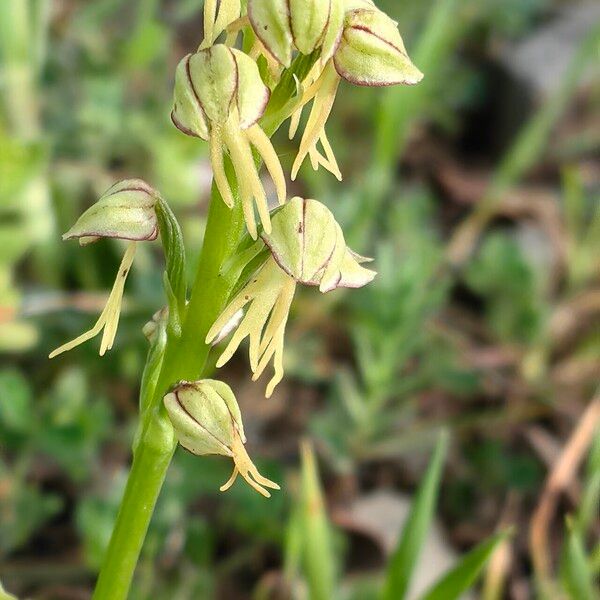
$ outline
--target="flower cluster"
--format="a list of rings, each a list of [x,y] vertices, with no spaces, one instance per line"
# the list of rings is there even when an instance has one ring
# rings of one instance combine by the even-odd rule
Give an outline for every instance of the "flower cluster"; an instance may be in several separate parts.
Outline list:
[[[285,327],[297,283],[318,287],[322,294],[338,288],[356,288],[364,286],[374,278],[375,272],[360,265],[369,260],[356,254],[347,247],[342,230],[329,210],[319,201],[294,197],[272,216],[272,233],[263,232],[253,251],[258,254],[264,246],[269,251],[248,283],[231,301],[209,331],[206,340],[208,344],[220,338],[220,333],[241,308],[250,305],[217,363],[217,367],[224,365],[232,356],[244,338],[248,336],[250,343],[249,357],[254,381],[260,376],[273,358],[275,374],[268,384],[266,394],[268,398],[283,376],[283,347]]]
[[[205,3],[205,38],[198,52],[183,59],[177,70],[172,117],[174,123],[182,132],[208,141],[215,180],[222,197],[228,206],[233,206],[234,198],[225,174],[223,154],[227,153],[234,167],[248,230],[255,239],[257,232],[252,200],[255,200],[263,228],[268,232],[270,227],[266,196],[249,145],[257,149],[275,183],[280,204],[284,202],[286,194],[285,178],[275,151],[258,124],[268,108],[269,97],[297,55],[315,56],[313,66],[307,78],[302,83],[298,101],[290,115],[290,138],[294,137],[300,124],[303,107],[313,103],[291,172],[291,180],[295,179],[302,164],[308,156],[314,169],[323,166],[341,180],[342,176],[325,129],[341,79],[356,85],[377,87],[401,84],[417,84],[423,76],[410,60],[395,22],[369,0],[247,0],[247,15],[241,15],[240,0],[221,0],[218,13],[215,0]],[[235,42],[238,30],[251,27],[254,44],[249,56],[227,45]],[[254,59],[261,54],[271,66],[270,89],[265,82]],[[229,31],[224,44],[211,45],[223,31]]]
[[[288,201],[286,179],[278,156],[267,134],[290,118],[290,138],[294,137],[301,123],[303,108],[311,105],[291,173],[292,181],[308,156],[314,169],[323,166],[341,180],[341,174],[325,129],[341,80],[360,86],[383,86],[418,83],[423,76],[409,59],[396,23],[368,0],[204,0],[204,38],[197,51],[182,58],[176,70],[172,122],[182,133],[207,141],[215,184],[223,201],[230,209],[240,202],[248,234],[242,237],[234,254],[220,270],[237,283],[235,291],[206,334],[206,343],[214,345],[231,336],[216,365],[221,368],[233,355],[245,338],[249,338],[249,360],[254,380],[258,379],[272,360],[274,373],[265,390],[268,398],[284,375],[283,360],[285,330],[297,284],[314,286],[323,294],[339,288],[359,288],[369,283],[377,274],[363,265],[369,261],[348,248],[342,230],[329,209],[317,200],[295,197]],[[173,332],[181,331],[183,314],[187,312],[182,243],[169,254],[168,247],[180,236],[179,227],[159,194],[141,180],[126,180],[113,186],[89,209],[65,235],[65,239],[77,238],[83,244],[107,237],[129,241],[106,307],[92,329],[54,351],[51,358],[103,332],[100,354],[113,347],[126,277],[131,267],[137,242],[154,240],[160,234],[167,256],[166,286],[169,303],[144,330],[154,349],[169,323]],[[180,445],[196,455],[221,454],[234,461],[234,473],[221,490],[229,489],[239,473],[255,490],[268,497],[267,489],[280,487],[260,474],[246,452],[241,414],[232,390],[225,383],[207,379],[194,382],[178,382],[164,398],[164,405]],[[263,163],[273,182],[277,198],[271,204],[259,173]],[[283,102],[281,89],[291,86],[296,88]],[[244,36],[245,53],[236,46],[240,31]]]

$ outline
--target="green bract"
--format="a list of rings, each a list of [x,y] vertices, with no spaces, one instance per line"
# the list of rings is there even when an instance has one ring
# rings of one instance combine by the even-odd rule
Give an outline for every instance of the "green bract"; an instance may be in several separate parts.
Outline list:
[[[181,382],[168,394],[164,397],[164,403],[179,443],[190,452],[197,455],[206,455],[215,454],[231,457],[234,462],[234,471],[229,481],[220,488],[223,492],[234,483],[238,473],[255,489],[268,498],[269,493],[263,486],[279,490],[278,485],[260,475],[244,449],[245,438],[240,410],[234,394],[228,385],[217,380],[205,379],[194,382]]]
[[[344,13],[343,0],[248,0],[248,15],[254,31],[270,54],[282,65],[290,67],[294,50],[306,55],[321,47],[321,58],[322,64],[330,59],[339,41]]]
[[[119,182],[107,190],[97,202],[82,214],[73,227],[62,236],[64,240],[78,238],[82,245],[93,242],[100,238],[115,238],[136,241],[150,241],[156,239],[158,235],[158,224],[155,207],[159,194],[143,181],[138,179],[131,179]]]

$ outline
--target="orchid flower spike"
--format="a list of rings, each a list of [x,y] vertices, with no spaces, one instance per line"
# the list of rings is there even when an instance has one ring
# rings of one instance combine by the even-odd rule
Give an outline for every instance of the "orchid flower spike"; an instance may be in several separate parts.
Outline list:
[[[271,497],[266,488],[280,490],[279,485],[261,475],[250,458],[244,446],[246,439],[244,433],[240,410],[234,394],[228,384],[215,380],[206,379],[194,382],[180,382],[164,399],[164,403],[179,443],[187,450],[196,455],[209,455],[214,454],[227,456],[233,459],[234,467],[231,477],[219,490],[225,491],[231,487],[239,474],[246,480],[248,484],[265,497]]]
[[[349,0],[343,26],[343,32],[332,58],[307,88],[304,93],[299,106],[292,118],[290,137],[294,136],[299,124],[302,107],[312,101],[312,108],[300,144],[299,151],[292,168],[291,177],[294,181],[303,162],[308,155],[315,170],[321,165],[341,180],[341,174],[325,133],[325,126],[333,106],[341,78],[355,85],[377,87],[403,84],[410,85],[417,84],[423,76],[410,60],[395,22],[368,0]],[[316,148],[320,141],[325,155]]]
[[[129,241],[109,297],[100,317],[92,328],[75,339],[54,350],[48,357],[52,358],[77,346],[94,337],[104,330],[99,352],[101,356],[111,349],[114,342],[119,321],[124,288],[127,277],[133,262],[138,241],[151,241],[157,239],[159,228],[155,207],[160,195],[144,182],[137,179],[120,181],[106,191],[100,199],[81,216],[72,228],[63,235],[63,240],[78,239],[82,246],[96,241],[101,238],[115,238]]]
[[[239,18],[241,14],[241,0],[220,0],[219,4],[216,0],[205,0],[204,5],[203,23],[204,25],[204,39],[199,49],[205,49],[213,45],[215,40],[225,31],[228,26]]]
[[[239,310],[248,307],[229,343],[217,362],[217,367],[223,366],[232,356],[244,338],[249,337],[249,357],[254,380],[259,378],[272,358],[274,363],[274,375],[267,385],[266,396],[270,397],[275,387],[283,377],[283,349],[285,328],[297,283],[318,287],[323,294],[339,287],[358,288],[370,282],[377,273],[365,268],[360,264],[370,260],[356,254],[347,247],[342,230],[327,207],[315,200],[295,197],[272,215],[272,233],[263,232],[254,252],[256,256],[265,246],[269,251],[266,258],[244,288],[235,296],[217,319],[209,331],[206,339],[206,343],[214,343]]]
[[[186,56],[177,67],[172,122],[185,134],[198,137],[209,142],[211,159],[215,182],[224,202],[231,208],[234,204],[234,196],[225,173],[224,152],[228,152],[239,184],[241,201],[247,228],[251,236],[256,240],[257,232],[253,201],[255,201],[264,230],[269,232],[271,228],[267,198],[252,155],[252,145],[261,156],[275,184],[279,203],[284,204],[286,196],[286,186],[285,177],[278,157],[269,139],[257,123],[264,113],[270,94],[268,87],[262,82],[257,65],[250,57],[238,50],[219,44],[205,50]]]

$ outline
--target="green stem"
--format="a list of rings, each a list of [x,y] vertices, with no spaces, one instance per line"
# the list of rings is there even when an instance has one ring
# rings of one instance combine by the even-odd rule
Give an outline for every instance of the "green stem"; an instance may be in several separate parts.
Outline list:
[[[234,253],[244,230],[244,220],[235,175],[231,163],[226,159],[226,173],[236,202],[234,209],[227,208],[214,184],[203,244],[195,279],[179,337],[170,332],[153,398],[142,398],[141,406],[145,407],[139,432],[134,445],[133,461],[125,492],[94,594],[93,600],[123,600],[127,597],[142,546],[157,499],[177,444],[172,427],[162,401],[170,386],[181,380],[196,380],[206,375],[206,366],[210,348],[204,341],[209,329],[223,309],[236,283],[235,273],[228,276],[221,273],[222,266]],[[271,100],[273,107],[261,124],[267,135],[272,135],[289,115],[289,101],[297,93],[293,74],[302,81],[318,56],[314,54],[298,57],[289,72],[285,73]]]
[[[168,338],[164,358],[155,393],[142,420],[139,436],[136,440],[132,465],[125,492],[94,594],[94,600],[123,600],[127,597],[134,572],[155,505],[176,447],[173,431],[161,401],[171,384],[183,379],[194,380],[202,376],[210,349],[204,342],[208,329],[223,308],[235,283],[220,275],[220,267],[234,251],[244,226],[240,208],[228,209],[214,188],[205,236],[181,338]]]
[[[135,453],[125,492],[111,538],[110,544],[94,594],[94,599],[126,599],[132,578],[153,511],[175,448],[174,442],[170,448],[159,448],[147,443],[140,443]]]

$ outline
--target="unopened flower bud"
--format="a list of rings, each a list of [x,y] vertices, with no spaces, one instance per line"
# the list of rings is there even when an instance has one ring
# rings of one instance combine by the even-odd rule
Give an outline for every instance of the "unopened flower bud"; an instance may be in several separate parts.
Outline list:
[[[248,0],[248,15],[254,31],[270,54],[282,65],[289,67],[291,63],[294,49],[307,56],[317,48],[321,48],[321,62],[325,63],[331,57],[339,40],[343,19],[343,0]]]
[[[73,227],[63,235],[63,240],[78,238],[82,245],[93,242],[101,238],[115,238],[134,241],[150,241],[156,239],[158,235],[158,222],[155,207],[159,194],[142,180],[136,179],[120,181],[107,190],[97,202],[82,214]]]
[[[367,86],[387,86],[401,84],[413,85],[421,81],[423,75],[414,65],[408,56],[396,23],[383,12],[375,8],[359,8],[346,13],[342,38],[334,56],[334,64],[340,76],[353,84]]]
[[[180,445],[192,453],[198,455],[223,455],[233,459],[234,469],[231,478],[220,488],[223,492],[231,486],[239,474],[257,491],[267,498],[271,496],[265,488],[280,489],[278,485],[261,475],[247,454],[244,445],[246,441],[240,411],[234,394],[228,384],[215,380],[206,379],[194,382],[180,382],[163,400]]]
[[[268,87],[263,83],[256,63],[247,55],[237,49],[218,44],[199,52],[186,56],[177,68],[172,121],[183,133],[201,138],[209,142],[211,160],[215,182],[225,203],[231,208],[234,203],[234,197],[225,173],[223,154],[228,152],[232,162],[240,188],[240,194],[248,231],[256,239],[257,232],[253,201],[255,201],[263,227],[270,231],[270,221],[266,194],[258,173],[252,154],[252,146],[259,152],[275,184],[279,201],[282,205],[286,196],[286,186],[285,177],[278,157],[269,139],[257,123],[265,111],[270,95]]]
[[[272,215],[272,233],[261,233],[261,239],[272,253],[250,279],[248,283],[232,300],[215,322],[209,331],[206,340],[209,344],[220,337],[222,331],[238,311],[247,307],[244,316],[217,362],[217,367],[224,365],[233,355],[245,337],[250,339],[249,357],[254,380],[259,378],[272,358],[274,366],[274,375],[267,385],[266,394],[268,398],[283,376],[283,348],[285,328],[297,283],[319,287],[320,291],[324,293],[339,287],[357,288],[366,285],[375,277],[376,273],[360,265],[369,260],[358,255],[347,247],[342,231],[332,214],[324,205],[315,200],[306,200],[296,196]]]
[[[160,326],[167,322],[169,315],[169,311],[168,307],[163,307],[163,308],[155,312],[151,320],[146,323],[142,328],[142,332],[148,341],[148,342],[153,343],[156,333]]]

